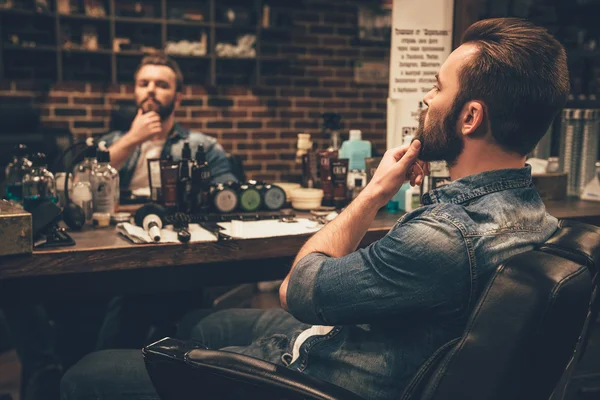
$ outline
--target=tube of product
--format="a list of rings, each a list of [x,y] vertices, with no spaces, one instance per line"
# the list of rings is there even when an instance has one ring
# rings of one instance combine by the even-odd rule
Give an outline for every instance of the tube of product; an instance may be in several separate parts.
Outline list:
[[[338,159],[331,161],[332,180],[333,186],[333,198],[336,208],[340,208],[344,207],[347,203],[347,177],[348,173],[349,159]]]
[[[160,159],[147,159],[148,169],[149,185],[151,193],[150,197],[153,202],[158,203],[162,203],[161,192],[162,192],[161,175],[161,168]]]
[[[168,208],[178,208],[177,199],[177,189],[179,165],[179,162],[168,160],[160,160],[161,174],[161,180],[162,204]]]
[[[331,161],[337,159],[338,153],[337,151],[322,151],[319,155],[320,173],[321,187],[324,191],[324,195],[322,203],[323,206],[334,206],[333,191],[332,173],[331,166]]]

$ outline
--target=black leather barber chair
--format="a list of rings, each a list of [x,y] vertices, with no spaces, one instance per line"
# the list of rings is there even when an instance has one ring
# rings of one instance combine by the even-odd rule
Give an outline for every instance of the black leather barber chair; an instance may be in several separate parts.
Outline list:
[[[514,256],[498,268],[481,295],[469,319],[462,337],[450,341],[428,359],[405,389],[402,400],[431,399],[437,400],[498,399],[548,400],[553,393],[560,393],[568,378],[569,367],[577,363],[584,349],[590,321],[595,320],[595,299],[597,284],[597,266],[600,261],[600,228],[585,224],[563,221],[551,239],[533,251]],[[356,395],[336,386],[292,370],[239,354],[206,349],[197,343],[166,338],[143,349],[147,369],[162,400],[251,398],[266,399],[359,399]]]

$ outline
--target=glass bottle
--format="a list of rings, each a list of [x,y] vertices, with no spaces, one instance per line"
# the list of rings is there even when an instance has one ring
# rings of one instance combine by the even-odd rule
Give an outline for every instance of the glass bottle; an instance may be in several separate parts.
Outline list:
[[[25,210],[30,211],[39,205],[42,201],[49,200],[56,204],[58,200],[57,196],[55,179],[53,175],[47,168],[46,157],[44,153],[36,153],[31,158],[32,165],[30,171],[23,177],[22,184],[23,203]]]
[[[211,175],[209,166],[205,154],[203,145],[198,145],[195,160],[192,166],[192,175],[191,173],[193,197],[192,200],[194,203],[194,212],[207,212],[210,207],[210,197]]]
[[[5,172],[5,199],[21,202],[22,200],[22,181],[24,176],[29,172],[32,165],[31,161],[27,157],[27,146],[23,144],[18,144],[15,149],[16,150],[14,158],[7,166]]]
[[[82,182],[90,182],[90,175],[93,170],[97,165],[97,149],[95,145],[88,145],[84,156],[84,160],[76,165],[73,171],[73,183]]]
[[[97,152],[97,164],[90,174],[90,181],[92,192],[92,200],[94,212],[100,212],[114,214],[119,203],[120,194],[119,179],[119,174],[117,170],[110,165],[110,154],[108,150],[101,150]]]

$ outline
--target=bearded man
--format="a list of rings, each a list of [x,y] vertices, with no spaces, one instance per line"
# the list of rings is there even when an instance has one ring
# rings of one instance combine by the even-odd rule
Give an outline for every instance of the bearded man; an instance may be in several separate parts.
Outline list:
[[[207,347],[245,354],[323,379],[352,391],[366,399],[397,399],[421,365],[443,345],[461,336],[477,299],[500,263],[545,241],[557,230],[557,219],[548,215],[531,179],[531,169],[525,162],[528,155],[565,103],[570,88],[564,48],[546,30],[519,19],[490,19],[477,22],[465,32],[461,46],[454,50],[439,70],[436,86],[423,98],[428,108],[422,115],[417,138],[409,145],[388,150],[369,184],[343,212],[314,235],[302,247],[280,289],[281,310],[224,310],[200,319],[190,313],[181,325],[180,337],[203,342]],[[95,353],[86,357],[62,379],[62,399],[136,398],[159,399],[145,370],[140,350]],[[428,171],[428,161],[447,160],[452,182],[423,196],[423,206],[403,216],[385,237],[365,248],[356,249],[379,209],[390,200],[406,180],[419,185]]]
[[[228,159],[222,148],[215,139],[201,133],[188,131],[175,122],[175,110],[181,104],[183,85],[183,77],[180,69],[176,62],[163,54],[144,56],[135,74],[135,98],[138,111],[128,132],[115,131],[110,133],[99,139],[106,141],[110,154],[112,166],[119,170],[121,190],[130,191],[149,187],[147,160],[154,158],[165,158],[170,155],[176,162],[180,160],[184,142],[188,141],[194,155],[199,144],[203,145],[211,173],[213,184],[237,180],[231,171]]]

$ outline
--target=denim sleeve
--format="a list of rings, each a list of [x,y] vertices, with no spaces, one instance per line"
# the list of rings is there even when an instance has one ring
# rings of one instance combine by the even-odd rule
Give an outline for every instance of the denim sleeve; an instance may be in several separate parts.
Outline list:
[[[340,258],[334,258],[318,253],[312,253],[300,260],[291,275],[287,293],[287,303],[290,314],[302,322],[321,325],[334,325],[367,323],[382,318],[419,313],[441,313],[463,307],[468,300],[471,283],[468,251],[460,231],[450,223],[439,221],[432,217],[419,217],[394,227],[385,237],[367,247]]]
[[[100,137],[96,142],[97,143],[104,141],[106,142],[106,146],[109,147],[113,144],[124,135],[124,133],[120,131],[112,131]]]
[[[237,182],[237,178],[232,174],[229,161],[221,145],[216,143],[207,150],[206,157],[210,167],[211,177],[213,184],[222,183],[229,181]]]

